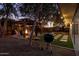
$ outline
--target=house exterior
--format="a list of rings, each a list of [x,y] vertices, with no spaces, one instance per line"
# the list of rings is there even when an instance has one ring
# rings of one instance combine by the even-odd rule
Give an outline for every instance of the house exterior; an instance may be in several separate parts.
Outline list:
[[[75,51],[76,55],[79,55],[79,8],[77,8],[74,15],[72,24],[70,26],[70,32],[73,44]]]

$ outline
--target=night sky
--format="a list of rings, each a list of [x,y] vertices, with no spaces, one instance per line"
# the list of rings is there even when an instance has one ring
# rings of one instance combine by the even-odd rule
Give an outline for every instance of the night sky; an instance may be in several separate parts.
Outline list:
[[[19,8],[23,6],[23,4],[21,3],[14,3],[16,4],[12,4],[15,9],[15,10],[17,14],[17,16],[14,15],[14,13],[11,13],[9,16],[10,19],[13,19],[17,21],[24,18],[31,18],[31,20],[34,20],[34,18],[32,14],[27,14],[24,16],[23,17],[19,9]],[[4,8],[3,4],[1,2],[0,5],[0,10]],[[0,17],[1,19],[1,15]]]

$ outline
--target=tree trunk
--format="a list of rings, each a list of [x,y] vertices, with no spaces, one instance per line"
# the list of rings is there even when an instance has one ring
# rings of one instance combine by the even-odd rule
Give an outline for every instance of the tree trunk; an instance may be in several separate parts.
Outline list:
[[[4,37],[7,32],[7,25],[8,21],[7,23],[8,19],[8,12],[6,12],[7,14],[6,15],[6,19],[4,23]]]
[[[29,47],[33,46],[32,45],[32,40],[33,32],[35,31],[35,27],[36,25],[37,19],[36,19],[33,25],[32,29],[29,40]]]
[[[4,23],[4,36],[5,36],[7,28],[7,19]]]

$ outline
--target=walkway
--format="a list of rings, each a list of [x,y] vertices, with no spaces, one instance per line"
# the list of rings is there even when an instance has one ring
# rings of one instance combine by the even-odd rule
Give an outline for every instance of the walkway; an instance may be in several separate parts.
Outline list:
[[[68,49],[54,45],[52,45],[53,49],[52,48],[53,53],[52,54],[47,50],[41,50],[39,47],[39,43],[40,45],[39,40],[33,40],[33,44],[32,48],[29,48],[27,44],[28,44],[28,41],[21,40],[19,39],[20,40],[11,38],[3,39],[5,38],[1,39],[0,37],[0,55],[13,55],[17,56],[15,55],[19,56],[17,55],[26,56],[54,56],[52,55],[57,56],[74,56],[75,54],[74,50]]]

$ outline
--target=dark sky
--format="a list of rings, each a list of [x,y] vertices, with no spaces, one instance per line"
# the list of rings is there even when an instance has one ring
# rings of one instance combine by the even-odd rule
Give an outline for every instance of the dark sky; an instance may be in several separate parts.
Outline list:
[[[24,6],[20,3],[16,3],[12,5],[14,6],[12,7],[14,7],[17,14],[17,16],[14,15],[14,13],[11,13],[9,16],[9,18],[14,19],[18,21],[18,20],[26,17],[27,16],[22,16],[21,12],[19,11],[19,7],[20,7]],[[1,2],[0,5],[0,10],[4,8],[3,4]],[[28,14],[27,17],[29,17]]]

